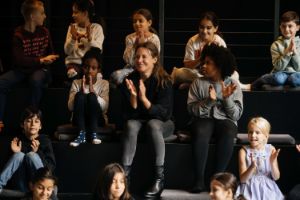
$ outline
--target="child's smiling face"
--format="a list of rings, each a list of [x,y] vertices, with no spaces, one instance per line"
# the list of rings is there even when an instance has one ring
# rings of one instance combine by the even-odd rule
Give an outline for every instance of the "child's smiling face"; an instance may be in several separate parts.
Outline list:
[[[26,136],[30,138],[36,138],[34,137],[38,136],[39,132],[42,127],[40,117],[39,119],[37,115],[34,115],[33,117],[25,119],[22,125],[22,127]]]
[[[265,133],[265,131],[255,124],[253,124],[253,123],[249,125],[248,130],[248,139],[252,148],[259,149],[263,148],[266,143],[267,143],[268,136],[269,135]]]
[[[283,37],[287,38],[287,39],[295,37],[295,36],[297,32],[298,30],[299,32],[299,25],[295,24],[297,23],[293,21],[289,21],[287,22],[282,22],[280,25],[281,35],[282,33]]]
[[[50,179],[44,179],[40,181],[39,181],[36,183],[32,185],[31,184],[31,188],[33,195],[33,200],[48,200],[50,197],[54,189],[54,181]]]

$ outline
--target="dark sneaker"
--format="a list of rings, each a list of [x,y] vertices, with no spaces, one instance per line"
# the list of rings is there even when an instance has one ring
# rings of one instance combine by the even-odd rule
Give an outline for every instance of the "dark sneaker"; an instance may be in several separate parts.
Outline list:
[[[74,141],[70,142],[70,146],[75,147],[79,146],[81,143],[85,143],[86,141],[86,133],[82,131],[81,130],[78,136]]]

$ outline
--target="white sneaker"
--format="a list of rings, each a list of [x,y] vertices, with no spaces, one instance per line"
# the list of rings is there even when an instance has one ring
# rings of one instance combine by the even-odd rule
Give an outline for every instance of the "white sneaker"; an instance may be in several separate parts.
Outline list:
[[[243,84],[240,82],[239,81],[240,88],[243,90],[251,90],[251,84]]]
[[[101,139],[100,140],[97,136],[97,133],[92,133],[92,137],[91,140],[92,138],[92,143],[95,144],[100,144],[102,142]]]
[[[76,76],[78,74],[76,70],[73,68],[72,68],[68,70],[67,73],[68,78],[72,78]]]

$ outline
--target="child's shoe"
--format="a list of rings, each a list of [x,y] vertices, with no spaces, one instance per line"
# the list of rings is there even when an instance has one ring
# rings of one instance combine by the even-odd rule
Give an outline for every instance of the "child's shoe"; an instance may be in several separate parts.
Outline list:
[[[92,133],[91,140],[93,144],[100,144],[102,142],[101,139],[98,138],[97,133]]]
[[[85,143],[86,141],[86,133],[84,131],[80,131],[79,135],[78,136],[75,140],[70,143],[70,146],[75,147],[79,146],[81,143]]]
[[[76,76],[78,74],[76,70],[74,68],[70,68],[69,70],[68,68],[67,74],[68,78],[72,78]]]

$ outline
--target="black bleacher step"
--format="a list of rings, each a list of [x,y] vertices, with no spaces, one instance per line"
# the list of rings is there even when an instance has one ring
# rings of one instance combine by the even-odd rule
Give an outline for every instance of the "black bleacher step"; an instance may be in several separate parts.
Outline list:
[[[58,196],[59,200],[92,200],[93,198],[93,194],[91,193],[58,193]]]

